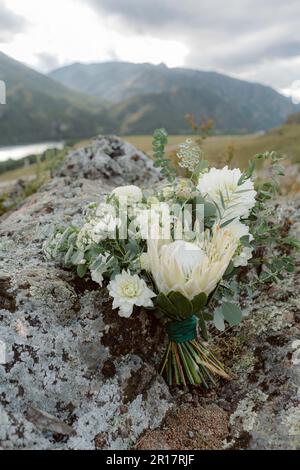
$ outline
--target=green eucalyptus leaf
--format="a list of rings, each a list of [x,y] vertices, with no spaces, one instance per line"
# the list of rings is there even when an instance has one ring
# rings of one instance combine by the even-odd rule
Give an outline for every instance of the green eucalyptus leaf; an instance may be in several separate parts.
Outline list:
[[[85,275],[87,271],[87,266],[84,264],[82,264],[77,266],[77,275],[81,278],[83,278]]]
[[[71,264],[71,259],[73,254],[73,250],[74,250],[73,246],[70,246],[65,256],[64,261],[65,265]]]
[[[242,318],[242,312],[240,308],[235,304],[228,302],[224,302],[221,307],[223,315],[225,319],[231,326],[239,324]]]
[[[82,261],[84,258],[84,252],[80,251],[76,251],[73,255],[71,259],[71,262],[75,265],[79,265]]]
[[[214,315],[213,320],[215,327],[220,331],[224,331],[225,329],[224,317],[222,312],[222,308],[220,307],[214,311]]]

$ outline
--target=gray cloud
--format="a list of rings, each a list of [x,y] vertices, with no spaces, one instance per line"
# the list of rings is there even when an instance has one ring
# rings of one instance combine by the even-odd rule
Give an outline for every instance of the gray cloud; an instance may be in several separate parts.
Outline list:
[[[24,30],[27,24],[27,20],[21,16],[16,14],[5,6],[1,0],[0,1],[0,43],[6,43],[11,41],[15,35]]]
[[[38,65],[38,69],[44,72],[48,72],[53,70],[59,67],[60,63],[57,57],[54,55],[44,52],[36,54],[38,61],[37,67]]]
[[[247,70],[250,79],[259,79],[274,86],[283,86],[280,79],[280,69],[284,70],[284,76],[287,77],[289,67],[286,62],[290,60],[291,81],[297,79],[293,60],[300,57],[300,30],[299,26],[300,8],[300,0],[263,0],[226,0],[167,0],[80,0],[88,4],[101,16],[107,16],[116,20],[116,25],[127,34],[149,34],[164,39],[175,39],[184,43],[189,48],[189,53],[186,59],[186,65],[193,68],[214,69],[222,72],[247,78]],[[274,70],[271,77],[268,68]],[[255,74],[255,66],[258,71],[256,78]],[[267,74],[264,80],[264,68]]]

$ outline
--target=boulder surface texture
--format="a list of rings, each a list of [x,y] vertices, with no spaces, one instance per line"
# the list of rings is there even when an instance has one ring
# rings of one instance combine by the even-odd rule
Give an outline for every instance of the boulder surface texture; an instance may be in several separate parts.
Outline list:
[[[99,201],[116,186],[125,184],[152,185],[159,180],[159,175],[146,155],[114,136],[99,136],[88,147],[71,152],[51,180],[13,212],[0,218],[0,449],[108,449],[149,448],[150,443],[157,448],[203,448],[207,442],[216,442],[216,447],[261,448],[300,448],[300,340],[299,267],[278,287],[258,292],[256,298],[245,304],[246,317],[242,325],[234,331],[238,353],[232,362],[236,378],[229,383],[222,383],[209,395],[201,390],[171,391],[156,371],[165,343],[165,332],[151,313],[137,312],[130,319],[120,318],[103,290],[88,278],[83,280],[44,257],[42,245],[54,226],[81,225],[84,207],[90,202]],[[192,415],[194,430],[187,426],[189,443],[168,432],[168,417],[175,410],[183,420]],[[281,203],[283,218],[289,217],[295,235],[299,229],[300,199]],[[222,440],[209,439],[213,421],[220,415],[222,419]],[[201,431],[207,437],[199,440],[195,416],[199,416]],[[201,423],[201,415],[210,418]]]

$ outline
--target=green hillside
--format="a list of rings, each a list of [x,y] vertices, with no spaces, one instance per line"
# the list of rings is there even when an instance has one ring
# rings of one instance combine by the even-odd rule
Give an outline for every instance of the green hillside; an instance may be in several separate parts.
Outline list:
[[[101,105],[93,98],[71,90],[49,78],[8,57],[0,52],[0,80],[5,81],[7,92],[6,105],[0,105],[0,145],[8,145],[47,140],[59,140],[84,137],[108,130],[108,118]]]

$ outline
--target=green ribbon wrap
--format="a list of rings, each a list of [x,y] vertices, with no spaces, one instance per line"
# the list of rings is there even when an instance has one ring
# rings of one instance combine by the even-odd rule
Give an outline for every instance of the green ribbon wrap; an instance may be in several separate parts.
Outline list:
[[[196,316],[192,315],[185,319],[180,321],[172,322],[168,323],[166,326],[168,334],[169,340],[178,343],[182,343],[191,340],[195,339],[197,336],[197,326],[198,320]]]

